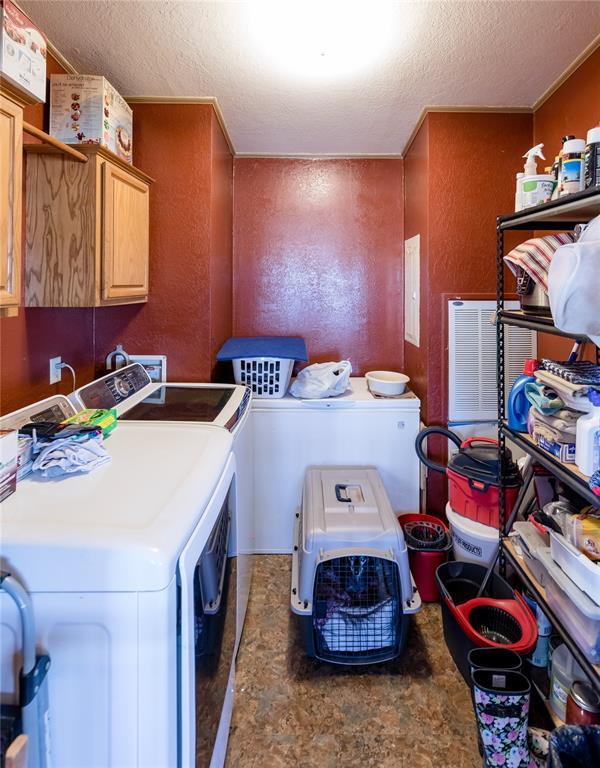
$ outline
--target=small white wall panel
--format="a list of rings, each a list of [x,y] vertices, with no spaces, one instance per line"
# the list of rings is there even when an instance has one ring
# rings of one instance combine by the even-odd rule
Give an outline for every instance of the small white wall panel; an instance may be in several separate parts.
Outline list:
[[[449,357],[449,388],[448,421],[492,421],[497,420],[496,326],[491,322],[497,307],[494,301],[457,301],[449,301],[449,337],[448,341]],[[524,360],[537,355],[536,336],[534,331],[505,325],[506,391],[508,392],[516,378],[522,373]],[[519,309],[519,302],[505,302],[506,309]]]
[[[404,309],[405,321],[405,340],[418,347],[420,343],[420,235],[416,235],[405,241],[404,248],[405,272],[404,278],[405,282]]]

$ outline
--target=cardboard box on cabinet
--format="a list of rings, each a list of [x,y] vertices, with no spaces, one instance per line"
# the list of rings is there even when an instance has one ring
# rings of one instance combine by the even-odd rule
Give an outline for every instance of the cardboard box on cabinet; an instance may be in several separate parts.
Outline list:
[[[132,110],[123,98],[103,76],[89,75],[61,75],[51,75],[50,108],[50,134],[68,144],[99,144],[107,148],[127,163],[132,163]]]
[[[0,14],[2,18],[0,56],[0,73],[3,78],[39,102],[46,102],[46,67],[47,41],[43,34],[24,13],[9,0],[0,0]]]

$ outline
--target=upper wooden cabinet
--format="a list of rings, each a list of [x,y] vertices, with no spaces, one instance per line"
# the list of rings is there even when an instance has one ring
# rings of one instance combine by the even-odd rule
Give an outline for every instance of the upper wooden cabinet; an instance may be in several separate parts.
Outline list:
[[[27,306],[52,307],[85,307],[145,302],[148,294],[149,226],[149,186],[152,180],[137,169],[124,163],[111,153],[98,146],[81,146],[76,148],[88,156],[88,163],[79,163],[51,147],[40,145],[27,145],[26,190],[26,271],[25,302]]]
[[[23,104],[0,84],[0,315],[13,315],[17,313],[20,302],[22,195]]]

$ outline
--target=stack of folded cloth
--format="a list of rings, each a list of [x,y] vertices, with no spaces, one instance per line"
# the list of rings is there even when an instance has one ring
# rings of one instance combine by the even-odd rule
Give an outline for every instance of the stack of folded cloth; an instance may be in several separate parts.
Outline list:
[[[537,381],[528,383],[525,388],[526,397],[531,404],[528,420],[528,429],[529,433],[538,445],[555,456],[562,461],[568,463],[575,463],[575,449],[576,425],[581,413],[566,407],[557,392],[551,387],[541,382]]]

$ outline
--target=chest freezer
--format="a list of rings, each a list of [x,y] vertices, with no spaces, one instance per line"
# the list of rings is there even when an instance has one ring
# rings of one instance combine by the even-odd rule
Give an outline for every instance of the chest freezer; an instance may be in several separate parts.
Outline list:
[[[255,553],[290,553],[293,549],[294,515],[300,504],[305,473],[309,466],[372,466],[378,470],[394,511],[398,514],[419,512],[419,487],[420,469],[414,446],[420,423],[420,400],[411,392],[397,399],[378,398],[370,394],[364,377],[350,378],[350,389],[342,396],[320,400],[300,400],[288,394],[280,399],[252,401],[254,460]]]

